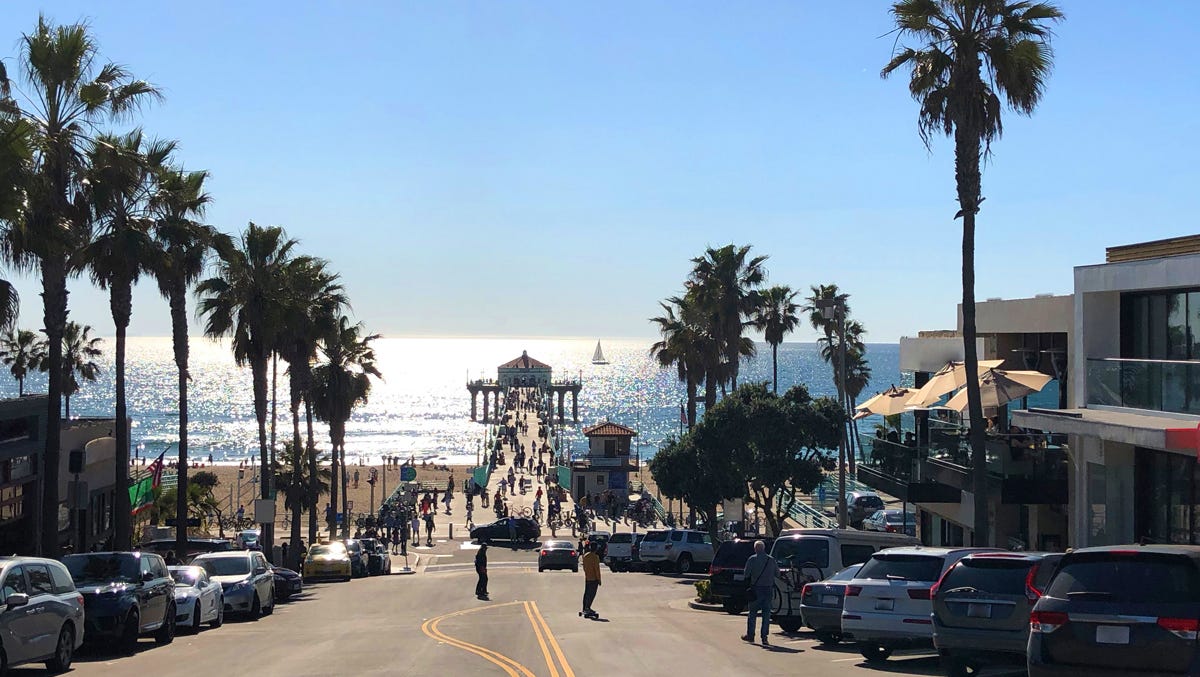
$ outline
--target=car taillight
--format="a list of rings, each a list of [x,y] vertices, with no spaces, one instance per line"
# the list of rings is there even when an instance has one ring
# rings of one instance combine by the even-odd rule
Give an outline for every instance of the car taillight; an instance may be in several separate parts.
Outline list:
[[[1028,601],[1035,602],[1044,594],[1034,585],[1034,581],[1041,563],[1036,563],[1031,566],[1025,580],[1025,593]]]
[[[931,599],[931,588],[911,588],[907,590],[909,598],[919,600],[923,599],[926,600]]]
[[[890,524],[885,527],[885,531],[889,533],[898,533],[898,529]]]
[[[1066,612],[1040,611],[1034,610],[1030,616],[1030,628],[1031,632],[1044,634],[1053,632],[1067,622],[1068,616]]]
[[[854,596],[859,596],[862,590],[862,586],[847,585],[845,591],[845,596],[849,597]]]
[[[571,550],[573,551],[570,551],[570,556],[575,557],[573,556],[577,556],[577,552],[575,550]]]
[[[802,598],[807,597],[809,594],[809,584],[805,584],[802,588],[801,593]]]
[[[1160,617],[1157,621],[1157,625],[1178,637],[1185,640],[1194,641],[1200,633],[1200,620],[1192,618],[1176,618]]]
[[[548,553],[548,551],[546,550],[541,550],[540,554],[545,557]]]
[[[955,562],[952,566],[947,569],[938,580],[931,587],[929,591],[929,599],[935,599],[942,584],[953,569],[958,566],[958,562]]]
[[[714,564],[710,564],[709,572],[708,572],[710,576],[715,575],[723,571],[723,567],[719,567]]]

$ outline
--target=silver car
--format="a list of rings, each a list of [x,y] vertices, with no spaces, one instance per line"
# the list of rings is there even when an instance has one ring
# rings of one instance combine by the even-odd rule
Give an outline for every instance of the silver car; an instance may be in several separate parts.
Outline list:
[[[0,604],[0,641],[4,654],[6,668],[31,662],[44,662],[50,672],[64,672],[70,669],[75,650],[84,642],[84,607],[82,595],[76,590],[69,571],[58,561],[31,557],[0,557]]]
[[[262,552],[249,550],[209,553],[196,557],[191,564],[205,569],[212,580],[220,583],[223,589],[225,613],[246,614],[253,620],[273,612],[275,604],[273,571]]]

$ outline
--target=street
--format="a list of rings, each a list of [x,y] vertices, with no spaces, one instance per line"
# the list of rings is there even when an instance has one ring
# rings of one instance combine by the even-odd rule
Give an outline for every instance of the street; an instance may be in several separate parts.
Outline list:
[[[181,634],[172,645],[161,647],[144,638],[135,656],[115,656],[91,646],[78,656],[72,674],[78,677],[115,674],[194,675],[233,670],[263,675],[493,675],[515,677],[563,677],[624,674],[725,675],[788,675],[939,674],[937,660],[930,655],[894,658],[885,665],[868,667],[852,646],[821,647],[808,632],[789,636],[773,630],[770,649],[744,643],[745,617],[688,608],[696,578],[631,573],[613,574],[603,568],[603,584],[595,604],[603,619],[594,622],[578,617],[583,575],[564,571],[536,572],[536,552],[494,547],[489,549],[491,602],[474,599],[475,576],[466,557],[421,568],[417,575],[381,577],[312,586],[298,600],[279,605],[274,615],[255,622],[233,621],[195,635]],[[16,675],[42,673],[42,668],[15,668]]]

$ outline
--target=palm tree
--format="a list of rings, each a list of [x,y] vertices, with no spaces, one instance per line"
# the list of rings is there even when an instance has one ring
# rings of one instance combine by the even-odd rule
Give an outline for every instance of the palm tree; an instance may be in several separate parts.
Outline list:
[[[316,463],[309,463],[309,456],[315,455],[314,450],[298,447],[289,442],[284,442],[284,447],[277,460],[275,471],[277,482],[284,494],[284,508],[292,512],[290,560],[284,565],[300,570],[301,513],[305,510],[314,511],[319,502],[321,496],[329,492],[330,472],[321,468],[316,476],[309,473]],[[314,542],[310,537],[310,545]]]
[[[347,316],[341,316],[329,334],[322,339],[320,350],[325,360],[313,369],[313,410],[319,419],[328,423],[333,457],[334,471],[331,501],[337,512],[338,480],[336,466],[340,464],[342,512],[347,515],[343,522],[343,533],[347,533],[349,517],[347,513],[345,447],[345,426],[355,407],[368,401],[371,387],[370,377],[382,378],[376,365],[374,350],[370,345],[379,335],[362,336],[363,328],[361,324],[352,324]],[[329,527],[332,534],[335,525],[331,516]]]
[[[736,390],[741,357],[754,355],[754,346],[742,341],[742,331],[760,302],[757,288],[765,278],[766,272],[763,266],[767,256],[760,256],[748,259],[751,246],[736,246],[731,244],[717,249],[708,247],[703,255],[692,259],[693,268],[688,281],[689,292],[708,318],[708,324],[718,344],[718,353],[721,359],[721,373],[716,374],[723,388],[726,383]]]
[[[41,554],[57,555],[61,424],[64,383],[62,345],[68,319],[66,279],[80,270],[79,256],[90,235],[90,208],[83,196],[83,155],[89,144],[89,134],[102,122],[131,113],[160,94],[152,85],[134,78],[124,67],[109,63],[101,65],[97,45],[84,23],[53,25],[40,15],[35,30],[22,36],[20,60],[26,85],[21,115],[29,127],[33,149],[22,217],[14,226],[9,243],[13,256],[25,267],[38,269],[41,277],[44,323],[48,346],[48,408],[41,497]],[[119,503],[124,489],[117,487]]]
[[[662,339],[651,346],[650,353],[662,367],[676,366],[679,381],[685,383],[687,397],[686,416],[689,429],[695,426],[697,418],[696,402],[699,383],[706,380],[704,340],[703,332],[690,321],[695,314],[686,298],[670,298],[665,302],[659,302],[665,314],[649,320],[657,325]]]
[[[23,383],[30,369],[37,369],[44,358],[46,349],[45,343],[34,331],[26,330],[10,330],[0,341],[0,360],[10,368],[10,372],[17,381],[19,388],[19,396],[24,396]]]
[[[163,168],[156,175],[156,190],[151,199],[151,210],[155,217],[152,233],[156,249],[148,267],[156,281],[161,295],[168,301],[172,326],[172,343],[178,383],[178,486],[184,489],[177,493],[177,513],[185,512],[188,489],[188,382],[190,378],[188,366],[190,349],[188,336],[187,291],[199,279],[212,246],[218,235],[211,227],[199,223],[193,219],[202,216],[211,199],[203,188],[209,173],[202,171],[186,172],[177,168]],[[176,528],[176,552],[185,552],[187,541],[186,523],[180,522]]]
[[[205,319],[205,335],[211,338],[232,337],[232,349],[237,365],[250,365],[255,413],[258,425],[261,477],[260,490],[262,499],[273,497],[272,471],[267,439],[267,394],[269,362],[282,325],[286,281],[285,270],[294,259],[292,252],[298,242],[288,238],[281,227],[259,227],[251,222],[237,244],[225,239],[217,242],[216,275],[199,283],[196,292],[199,297],[198,314]],[[273,524],[264,525],[264,548],[273,546]]]
[[[85,174],[88,182],[87,194],[92,203],[97,232],[85,252],[84,257],[94,282],[101,288],[109,290],[109,304],[115,327],[115,355],[114,359],[116,439],[115,486],[128,487],[130,432],[127,424],[127,405],[125,375],[126,335],[132,311],[132,288],[158,252],[151,234],[150,200],[155,188],[154,175],[161,170],[175,147],[175,142],[156,141],[145,143],[140,129],[121,136],[101,134],[94,141],[87,155],[88,163]],[[114,503],[114,547],[120,550],[131,547],[131,513],[127,493],[117,490]]]
[[[5,67],[0,61],[0,224],[3,228],[0,239],[9,242],[9,227],[21,221],[24,208],[27,182],[33,153],[32,138],[32,126],[19,115],[19,110],[11,97],[11,88]],[[0,280],[0,326],[11,329],[19,311],[19,299],[14,286],[6,280]],[[5,258],[11,259],[13,253],[8,245],[3,248]],[[17,379],[23,382],[23,376]]]
[[[91,336],[92,326],[69,322],[65,326],[61,350],[62,360],[60,364],[64,376],[63,393],[65,405],[65,419],[70,420],[69,399],[80,390],[81,381],[95,382],[102,370],[96,359],[102,356],[103,352],[100,347],[104,339]],[[47,351],[46,357],[38,369],[48,372],[52,366],[49,362],[51,352]]]
[[[799,322],[799,306],[794,302],[798,293],[787,286],[775,286],[762,291],[759,305],[755,310],[753,322],[755,327],[763,332],[764,340],[772,347],[773,392],[778,393],[777,350],[785,335],[794,331]]]
[[[1049,24],[1062,21],[1064,14],[1050,2],[987,0],[899,0],[890,8],[900,38],[912,38],[921,43],[920,48],[902,47],[880,72],[884,78],[905,65],[910,69],[909,92],[919,104],[919,133],[928,148],[935,134],[953,135],[955,150],[955,176],[959,209],[954,218],[963,218],[962,263],[962,312],[965,370],[973,376],[978,370],[974,292],[974,245],[977,214],[981,203],[981,158],[1002,134],[1002,97],[1017,114],[1032,115],[1041,98],[1052,67]],[[990,544],[984,421],[978,382],[974,377],[967,379],[975,506],[974,545]]]

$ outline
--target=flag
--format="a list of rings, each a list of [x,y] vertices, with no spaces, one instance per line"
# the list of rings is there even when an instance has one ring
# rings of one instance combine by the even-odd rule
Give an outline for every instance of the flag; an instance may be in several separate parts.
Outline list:
[[[688,421],[684,405],[681,402],[680,407],[680,423],[686,424]]]
[[[131,483],[129,490],[131,513],[136,515],[153,504],[153,490],[161,484],[162,474],[164,466],[165,449],[155,461],[147,467],[147,472],[137,480]]]

